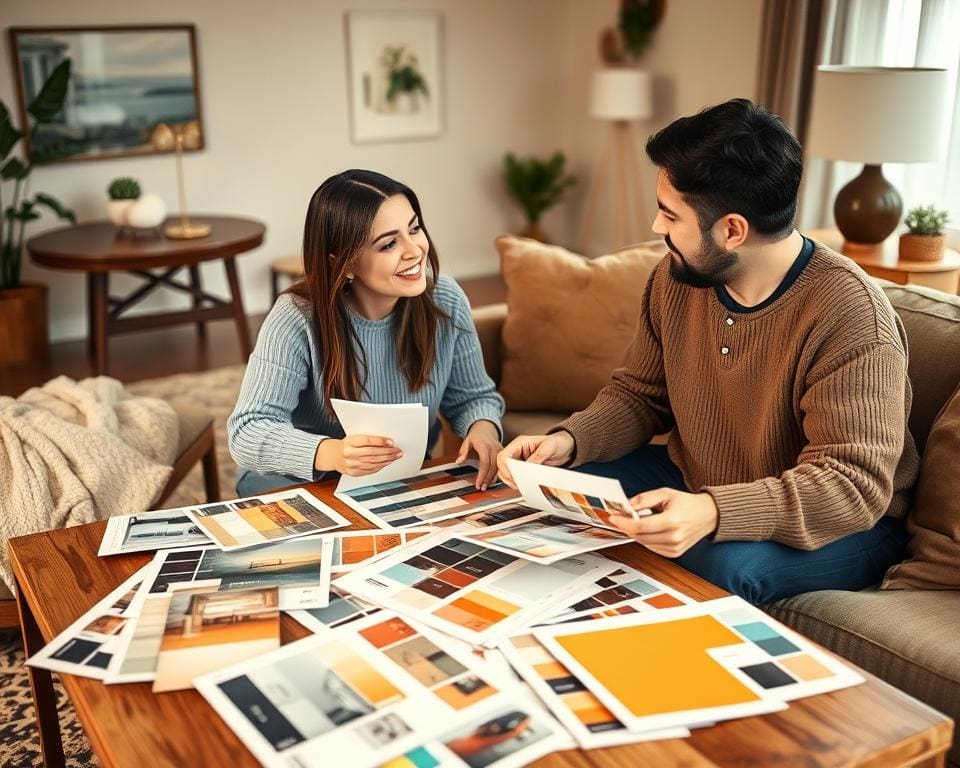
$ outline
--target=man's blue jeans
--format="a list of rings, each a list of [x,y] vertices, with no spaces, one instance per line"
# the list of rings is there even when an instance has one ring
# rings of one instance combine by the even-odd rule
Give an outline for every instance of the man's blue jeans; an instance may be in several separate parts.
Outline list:
[[[756,605],[810,591],[829,589],[859,590],[879,582],[888,567],[903,560],[907,536],[903,520],[884,517],[870,531],[851,534],[813,551],[797,549],[771,541],[751,542],[714,542],[707,537],[676,559],[677,564]],[[604,463],[587,463],[576,470],[619,479],[628,497],[647,490],[664,487],[686,490],[681,472],[670,460],[665,445],[647,445],[620,459]]]

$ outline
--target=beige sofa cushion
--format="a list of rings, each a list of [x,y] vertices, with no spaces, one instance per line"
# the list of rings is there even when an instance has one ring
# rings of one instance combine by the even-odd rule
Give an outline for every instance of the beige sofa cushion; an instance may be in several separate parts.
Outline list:
[[[765,606],[766,610],[778,619],[898,688],[953,718],[960,721],[960,656],[957,652],[957,628],[960,623],[960,592],[940,591],[873,591],[849,592],[832,590],[807,593]],[[954,763],[960,761],[960,740],[955,740],[948,758]]]
[[[882,585],[882,589],[960,589],[960,456],[960,387],[958,387],[935,421],[928,437],[913,506],[907,517],[907,527],[911,537],[907,549],[909,557],[906,561],[890,568]]]
[[[662,241],[642,243],[596,259],[588,259],[557,246],[549,246],[533,240],[512,236],[501,236],[496,242],[501,258],[501,270],[507,290],[508,311],[503,330],[503,356],[500,389],[509,410],[571,412],[585,408],[608,381],[611,371],[621,364],[636,327],[642,295],[651,270],[667,252]]]

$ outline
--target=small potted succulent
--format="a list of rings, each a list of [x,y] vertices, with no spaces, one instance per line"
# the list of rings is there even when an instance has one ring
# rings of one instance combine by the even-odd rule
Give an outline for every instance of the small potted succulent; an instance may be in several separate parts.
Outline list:
[[[565,173],[565,155],[561,152],[557,152],[545,161],[535,157],[518,158],[512,153],[507,153],[504,158],[504,168],[507,190],[511,198],[520,205],[527,220],[527,228],[519,235],[545,242],[549,242],[539,223],[541,214],[561,200],[567,188],[576,183],[576,178]]]
[[[126,212],[140,196],[141,190],[139,183],[131,177],[120,177],[113,180],[108,187],[109,200],[107,204],[107,212],[112,223],[118,228],[127,227]]]
[[[944,250],[944,227],[948,220],[948,212],[944,210],[937,210],[932,204],[927,206],[918,206],[908,211],[904,221],[910,232],[900,235],[899,246],[900,259],[912,261],[936,261],[942,258]]]

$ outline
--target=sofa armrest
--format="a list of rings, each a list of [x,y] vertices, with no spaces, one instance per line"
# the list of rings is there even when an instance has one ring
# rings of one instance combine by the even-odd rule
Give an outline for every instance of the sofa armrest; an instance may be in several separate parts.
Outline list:
[[[485,368],[497,387],[499,387],[502,367],[502,328],[507,315],[507,303],[500,303],[473,308],[472,313],[482,350]]]

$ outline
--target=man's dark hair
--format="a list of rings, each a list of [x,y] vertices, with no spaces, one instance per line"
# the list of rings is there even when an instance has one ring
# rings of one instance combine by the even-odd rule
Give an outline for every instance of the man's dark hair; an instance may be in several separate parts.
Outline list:
[[[785,236],[793,228],[802,169],[802,150],[798,141],[778,116],[742,97],[708,108],[694,115],[678,119],[649,138],[645,149],[650,160],[664,171],[672,184],[696,212],[702,230],[706,232],[719,217],[729,213],[741,214],[760,235]]]

